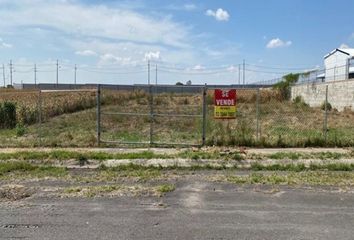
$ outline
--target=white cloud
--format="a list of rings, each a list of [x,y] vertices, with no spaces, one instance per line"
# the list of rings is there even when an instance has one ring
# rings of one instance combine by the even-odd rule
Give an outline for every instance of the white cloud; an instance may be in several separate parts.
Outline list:
[[[238,67],[232,65],[226,69],[230,72],[234,72],[238,71]]]
[[[79,1],[51,1],[39,0],[33,1],[11,0],[0,0],[0,30],[8,31],[12,31],[17,28],[22,29],[38,26],[72,36],[89,38],[96,37],[120,41],[132,41],[153,44],[161,44],[180,48],[188,46],[188,41],[190,34],[189,27],[173,21],[170,17],[156,17],[117,7],[110,7],[102,5],[84,4]]]
[[[207,69],[203,66],[199,64],[195,66],[191,69],[196,70],[203,70]]]
[[[13,46],[14,45],[4,42],[2,38],[0,38],[0,48],[12,48]]]
[[[125,66],[130,65],[134,65],[135,62],[129,57],[122,57],[116,56],[112,54],[108,53],[107,53],[100,56],[100,60],[99,65],[103,65],[107,63],[110,63],[117,64]]]
[[[273,38],[275,39],[270,40],[267,45],[266,47],[270,49],[277,48],[287,47],[291,45],[292,45],[292,41],[284,41],[278,38]]]
[[[94,51],[90,50],[84,50],[82,51],[76,51],[75,53],[76,55],[85,56],[95,56],[98,54]]]
[[[159,60],[161,59],[160,52],[161,51],[157,51],[155,52],[149,52],[145,53],[144,61],[145,59],[145,61],[150,60]]]
[[[184,9],[188,11],[192,11],[196,9],[198,7],[194,4],[185,4],[184,7]]]
[[[351,48],[346,44],[342,43],[339,48],[346,49]]]
[[[205,14],[208,16],[215,17],[216,20],[219,21],[228,21],[230,17],[229,13],[225,10],[224,10],[221,8],[220,8],[215,11],[211,10],[212,9],[207,10]]]

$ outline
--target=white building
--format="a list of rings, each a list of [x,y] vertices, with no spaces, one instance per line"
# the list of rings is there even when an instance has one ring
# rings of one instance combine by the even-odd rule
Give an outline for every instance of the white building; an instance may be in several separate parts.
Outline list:
[[[327,54],[324,58],[325,70],[324,74],[326,83],[328,81],[348,80],[346,79],[349,79],[354,78],[354,49],[352,48],[338,48]]]

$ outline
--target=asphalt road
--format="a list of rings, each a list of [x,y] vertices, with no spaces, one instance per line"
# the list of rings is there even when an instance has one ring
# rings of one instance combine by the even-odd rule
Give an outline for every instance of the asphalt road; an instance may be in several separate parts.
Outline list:
[[[124,197],[85,199],[33,198],[10,204],[0,203],[0,239],[83,239],[87,240],[96,239],[263,239],[354,239],[354,193],[347,193],[322,189],[296,189],[284,188],[274,191],[268,187],[243,187],[226,184],[195,182],[186,182],[177,184],[177,189],[163,197]]]

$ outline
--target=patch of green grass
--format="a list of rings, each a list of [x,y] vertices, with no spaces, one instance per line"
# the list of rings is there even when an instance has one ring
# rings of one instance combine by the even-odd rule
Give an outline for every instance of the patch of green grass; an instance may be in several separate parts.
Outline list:
[[[4,163],[0,163],[0,176],[6,174],[6,173],[10,173],[16,171],[21,172],[32,171],[37,169],[37,167],[31,164],[24,162],[2,162]]]
[[[251,165],[250,170],[257,171],[283,171],[296,172],[321,170],[334,171],[354,171],[354,164],[344,163],[339,163],[319,164],[311,164],[308,166],[304,166],[306,165],[302,163],[298,164],[276,164],[264,165],[260,163],[256,163]]]
[[[267,156],[271,159],[286,159],[297,160],[301,158],[304,155],[299,153],[293,152],[279,152],[272,154],[271,154]]]
[[[16,177],[22,178],[25,177],[36,177],[40,178],[45,177],[61,177],[67,175],[67,171],[66,169],[61,167],[45,166],[39,166],[31,164],[26,162],[20,161],[14,161],[12,162],[1,162],[0,165],[0,177],[5,176],[9,174],[16,174]]]
[[[322,152],[318,153],[313,153],[314,158],[325,159],[339,159],[347,157],[349,157],[349,155],[347,154],[332,152]]]
[[[216,159],[221,156],[220,155],[217,151],[210,152],[198,151],[186,150],[188,151],[179,152],[181,153],[177,154],[177,157],[181,158],[197,160],[202,159]]]
[[[303,164],[275,164],[265,165],[258,163],[256,163],[251,165],[250,169],[256,171],[293,171],[298,172],[303,171],[307,169],[305,165]]]
[[[353,157],[350,153],[346,153],[328,152],[314,152],[310,153],[298,152],[278,152],[276,153],[263,155],[256,155],[262,157],[260,158],[279,159],[289,159],[293,160],[306,159],[319,159],[323,160],[330,159],[336,160],[337,159],[348,158]]]
[[[242,176],[231,176],[221,177],[221,181],[222,180],[236,184],[255,184],[278,185],[303,185],[326,186],[354,186],[354,173],[350,172],[335,172],[313,171],[308,172],[291,172],[287,174],[271,173],[273,174],[253,173],[248,175]]]
[[[337,171],[354,171],[354,164],[338,163],[330,163],[332,164],[327,164],[321,165],[311,164],[309,167],[310,170],[320,170]]]
[[[168,158],[169,156],[165,154],[157,154],[151,151],[147,151],[127,153],[118,153],[96,152],[95,151],[89,152],[85,152],[58,150],[52,151],[22,151],[7,153],[0,153],[0,160],[8,160],[12,159],[23,160],[62,160],[75,159],[79,161],[83,159],[101,160],[114,159],[142,159],[163,158]]]
[[[166,193],[174,191],[176,187],[174,186],[176,185],[170,184],[165,184],[157,186],[157,188],[156,188],[158,192],[162,193]]]
[[[240,153],[236,152],[224,152],[216,151],[218,150],[207,152],[209,151],[196,151],[188,150],[177,154],[176,157],[188,159],[198,160],[201,159],[214,159],[233,160],[243,160],[244,158]]]

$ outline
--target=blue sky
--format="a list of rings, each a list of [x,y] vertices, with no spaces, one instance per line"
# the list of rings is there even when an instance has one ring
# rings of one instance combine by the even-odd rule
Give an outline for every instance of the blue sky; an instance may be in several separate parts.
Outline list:
[[[0,63],[5,64],[5,79],[9,81],[9,61],[13,60],[14,66],[13,82],[33,83],[33,63],[37,64],[37,82],[56,82],[55,61],[59,58],[60,68],[60,82],[73,82],[74,67],[77,63],[77,80],[81,83],[145,83],[147,79],[147,61],[150,60],[153,68],[158,64],[158,83],[168,83],[191,81],[197,84],[210,83],[229,84],[238,82],[238,65],[246,60],[246,82],[254,82],[271,79],[290,71],[299,71],[322,67],[324,54],[338,47],[354,47],[354,22],[352,18],[354,0],[323,0],[319,1],[291,0],[247,0],[191,1],[133,0],[129,1],[89,0],[0,0]],[[150,76],[155,81],[154,70]]]

